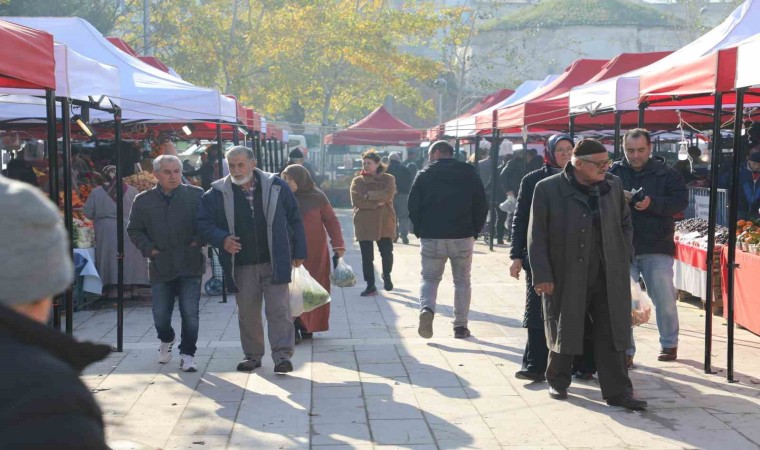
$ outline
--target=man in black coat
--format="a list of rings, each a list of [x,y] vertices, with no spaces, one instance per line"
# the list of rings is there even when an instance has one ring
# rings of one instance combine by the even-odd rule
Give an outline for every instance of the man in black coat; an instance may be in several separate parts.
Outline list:
[[[652,157],[651,139],[648,131],[641,128],[629,130],[624,137],[625,159],[614,163],[609,171],[620,178],[630,202],[633,190],[643,189],[644,198],[631,205],[634,235],[633,239],[636,256],[631,265],[631,276],[636,280],[643,277],[649,296],[654,302],[661,347],[659,361],[674,361],[677,357],[679,322],[676,300],[676,290],[673,282],[675,246],[674,239],[674,216],[688,207],[688,190],[680,173],[669,166],[660,158]],[[635,348],[632,329],[631,334],[631,347],[627,352],[627,364],[632,367]]]
[[[67,288],[72,281],[74,272],[68,247],[68,238],[57,209],[36,189],[25,184],[0,178],[0,262],[0,358],[3,362],[0,381],[0,449],[27,450],[50,449],[107,450],[101,412],[93,396],[78,376],[85,367],[106,357],[111,350],[108,346],[80,342],[47,326],[53,297]]]
[[[409,195],[409,212],[416,236],[420,238],[422,261],[422,278],[420,298],[421,309],[418,333],[422,338],[431,338],[433,334],[432,324],[434,316],[438,289],[447,259],[451,261],[455,290],[453,327],[455,338],[465,338],[470,336],[467,319],[471,297],[470,276],[474,241],[484,225],[488,211],[484,187],[474,167],[455,160],[453,147],[447,141],[437,141],[430,146],[429,157],[431,164],[417,174]]]
[[[389,174],[395,177],[396,181],[396,193],[394,197],[393,204],[397,219],[397,232],[405,245],[409,243],[408,236],[411,226],[409,218],[408,204],[409,194],[413,179],[411,171],[401,164],[401,155],[397,153],[392,153],[389,158],[390,162],[386,171]]]

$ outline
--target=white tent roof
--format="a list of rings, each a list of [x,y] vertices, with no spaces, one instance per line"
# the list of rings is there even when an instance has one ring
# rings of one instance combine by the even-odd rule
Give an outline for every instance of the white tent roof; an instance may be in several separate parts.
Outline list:
[[[476,117],[482,114],[492,113],[493,110],[506,107],[517,102],[530,93],[545,86],[550,83],[560,75],[549,75],[543,80],[527,80],[515,89],[514,93],[502,101],[488,108],[467,117],[455,119],[445,123],[445,135],[459,138],[463,137],[472,136],[477,133],[476,124]]]
[[[5,20],[51,33],[56,41],[64,43],[80,54],[106,64],[116,66],[119,70],[121,82],[120,87],[121,91],[119,97],[113,96],[114,100],[122,109],[122,118],[126,121],[178,122],[193,121],[220,121],[237,122],[237,110],[235,100],[222,96],[214,89],[199,87],[157,69],[122,51],[107,41],[103,35],[84,19],[67,17],[4,17]],[[112,120],[106,113],[93,112],[91,116]]]
[[[743,42],[738,46],[737,59],[736,88],[760,86],[760,59],[757,58],[760,53],[760,34]]]
[[[599,82],[575,87],[570,92],[570,114],[580,114],[603,110],[633,111],[638,109],[639,87],[640,75],[646,72],[659,70],[693,60],[697,58],[718,50],[734,46],[741,41],[758,33],[760,21],[760,0],[748,0],[736,9],[725,21],[698,39],[660,60],[652,64],[620,76]]]
[[[101,96],[116,98],[120,96],[119,71],[116,67],[104,64],[83,56],[60,43],[55,43],[54,48],[55,62],[56,96],[78,100],[87,101],[92,97],[94,101],[100,100]],[[45,118],[46,114],[44,97],[46,92],[39,90],[7,89],[0,89],[0,118],[4,120],[18,118]]]

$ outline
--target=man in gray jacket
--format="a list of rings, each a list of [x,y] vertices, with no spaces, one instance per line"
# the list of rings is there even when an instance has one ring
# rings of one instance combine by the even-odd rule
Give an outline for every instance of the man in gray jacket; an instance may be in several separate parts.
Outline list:
[[[180,371],[195,372],[197,368],[194,358],[198,336],[201,277],[205,270],[204,257],[202,253],[203,242],[197,229],[196,214],[203,191],[198,187],[182,184],[182,164],[176,156],[163,155],[153,160],[154,174],[158,181],[157,186],[136,196],[131,212],[127,232],[131,240],[144,256],[149,258],[149,271],[152,290],[154,323],[161,343],[158,351],[159,363],[167,363],[171,360],[175,334],[171,324],[175,295],[179,294],[179,305],[182,322],[180,350]]]

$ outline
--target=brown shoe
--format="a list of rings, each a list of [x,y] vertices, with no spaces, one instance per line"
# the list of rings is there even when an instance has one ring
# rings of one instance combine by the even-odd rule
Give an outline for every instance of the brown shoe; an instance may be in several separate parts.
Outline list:
[[[658,358],[659,361],[675,361],[677,358],[677,347],[673,347],[675,348],[662,348]]]
[[[626,365],[627,369],[633,369],[634,365],[633,360],[633,356],[629,355],[626,355]]]

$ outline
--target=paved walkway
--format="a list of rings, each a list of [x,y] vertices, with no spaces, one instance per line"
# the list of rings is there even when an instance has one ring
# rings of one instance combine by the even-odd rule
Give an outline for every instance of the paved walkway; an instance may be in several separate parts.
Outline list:
[[[470,327],[474,336],[467,340],[453,340],[451,324],[453,290],[449,273],[442,282],[433,340],[419,338],[416,331],[419,264],[418,242],[395,246],[394,291],[371,298],[358,297],[363,286],[333,290],[331,330],[297,346],[293,374],[275,377],[271,359],[251,375],[234,371],[241,356],[235,303],[219,304],[219,298],[202,298],[197,373],[178,373],[178,355],[167,366],[156,363],[157,344],[149,306],[128,307],[125,317],[125,351],[89,368],[83,376],[103,408],[109,441],[134,440],[162,449],[359,449],[636,448],[661,449],[681,448],[752,449],[760,445],[760,361],[760,338],[743,330],[737,330],[736,367],[738,383],[727,384],[723,372],[708,376],[701,370],[704,314],[692,305],[680,304],[681,341],[677,363],[656,362],[658,349],[657,332],[653,323],[637,329],[637,367],[631,374],[637,394],[649,401],[650,409],[643,414],[605,405],[596,382],[574,382],[567,402],[552,401],[546,393],[546,384],[529,384],[512,377],[519,368],[526,333],[521,327],[525,283],[508,278],[506,246],[491,254],[482,242],[477,244],[473,267],[473,296]],[[116,343],[114,310],[79,312],[74,316],[78,338]],[[715,367],[725,367],[725,322],[716,317]],[[360,273],[359,247],[355,244],[347,253],[348,262]],[[348,242],[353,237],[349,211],[339,212]]]

